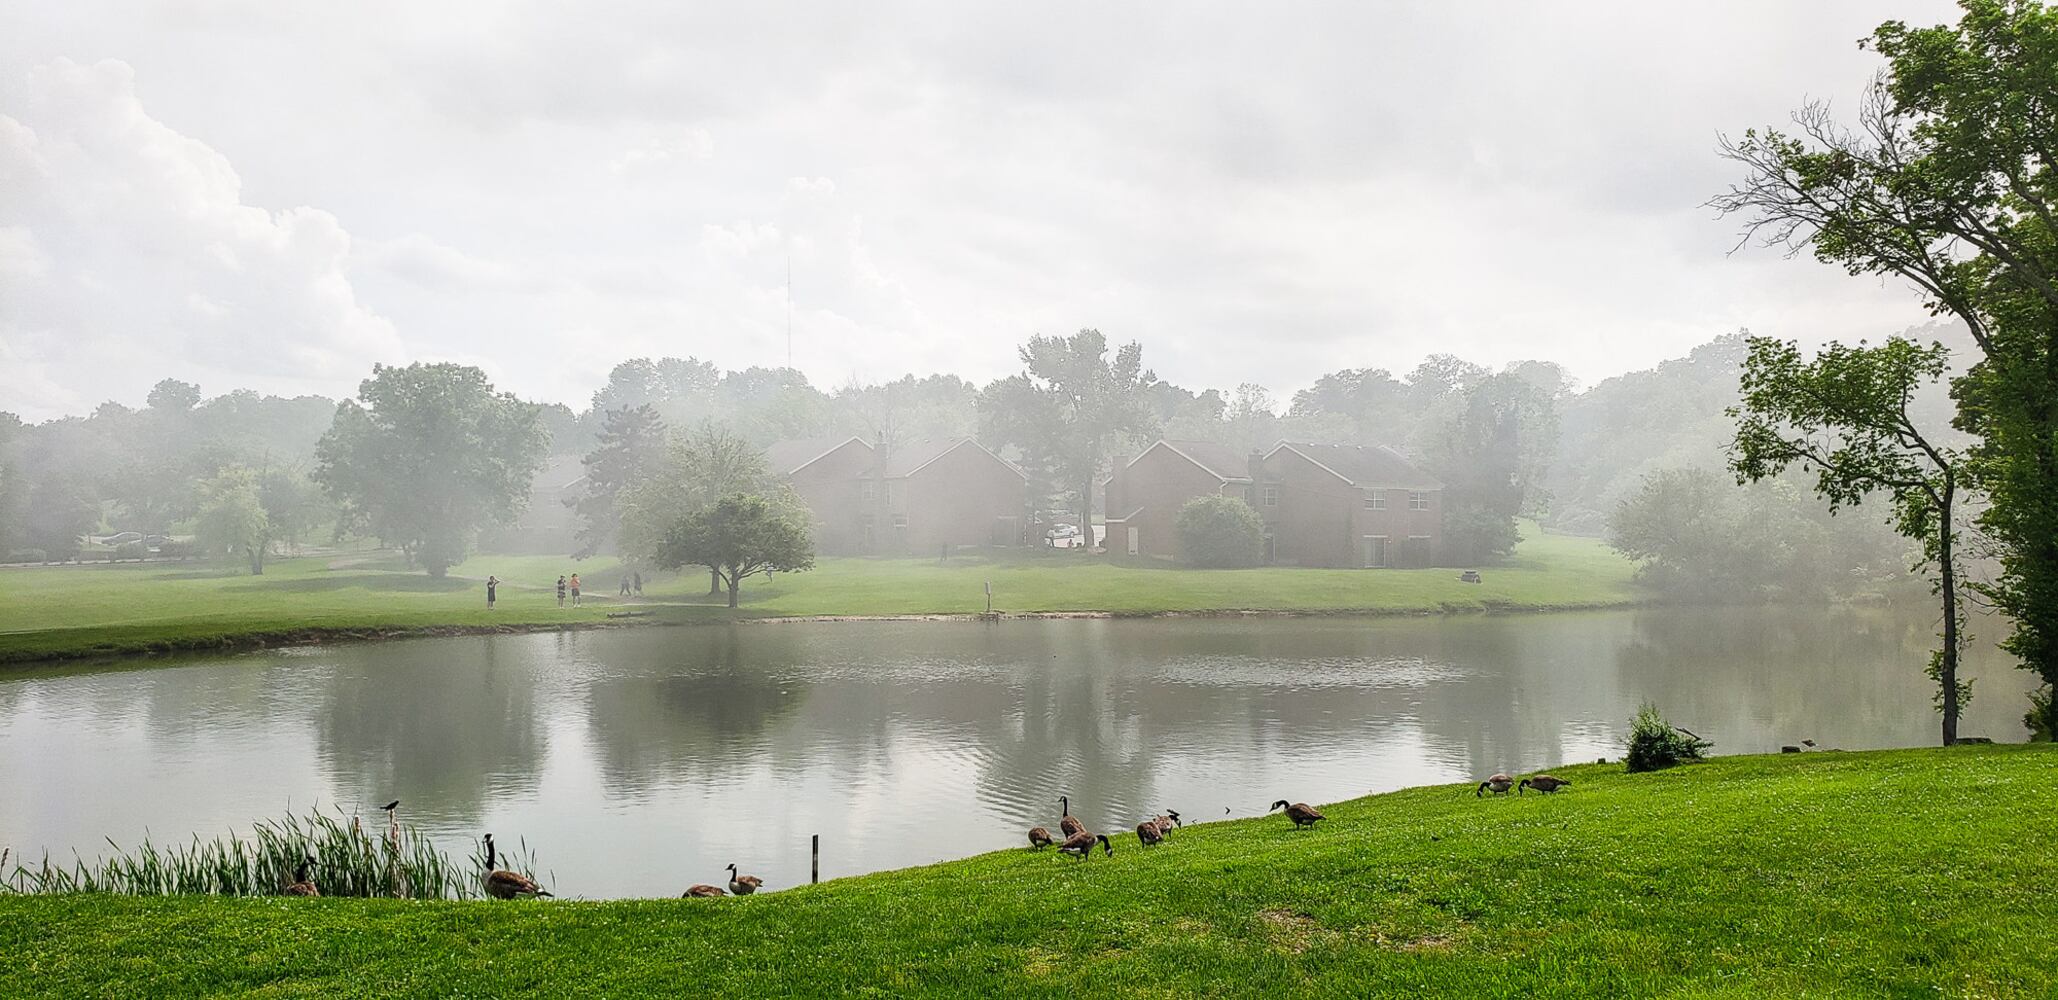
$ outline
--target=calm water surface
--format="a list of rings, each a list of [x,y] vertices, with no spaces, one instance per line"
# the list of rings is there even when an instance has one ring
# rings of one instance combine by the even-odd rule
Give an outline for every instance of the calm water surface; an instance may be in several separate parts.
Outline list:
[[[1168,806],[1196,820],[1258,814],[1276,797],[1321,802],[1390,789],[1619,755],[1627,719],[1646,698],[1729,753],[1769,751],[1804,737],[1849,749],[1929,744],[1937,729],[1922,675],[1931,626],[1875,612],[1662,609],[1572,614],[1417,618],[778,624],[439,639],[286,650],[153,667],[0,673],[0,846],[63,857],[103,845],[248,829],[250,820],[316,804],[372,813],[388,799],[459,857],[481,831],[528,843],[562,895],[595,897],[676,895],[693,881],[720,882],[730,860],[779,887],[807,881],[809,834],[822,834],[824,878],[939,860],[1017,844],[1028,825],[1056,826],[1060,793],[1094,830],[1119,831]],[[2028,679],[1984,644],[1970,653],[1977,694],[1963,732],[2018,741]]]

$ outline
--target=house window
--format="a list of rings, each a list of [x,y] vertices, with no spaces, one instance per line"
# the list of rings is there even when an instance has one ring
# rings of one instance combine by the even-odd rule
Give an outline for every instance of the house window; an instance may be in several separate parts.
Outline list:
[[[1370,491],[1364,498],[1364,510],[1386,510],[1386,500],[1383,491]]]
[[[1408,503],[1410,510],[1430,510],[1430,501],[1427,493],[1417,492],[1410,492]]]
[[[877,502],[877,483],[870,479],[861,481],[861,501],[867,503]]]
[[[875,515],[869,512],[861,513],[861,525],[868,531],[875,525]]]
[[[896,528],[906,528],[908,524],[908,517],[904,514],[895,514],[893,517],[893,523]]]
[[[1261,496],[1263,506],[1269,508],[1277,507],[1279,503],[1279,486],[1272,484],[1262,486]]]

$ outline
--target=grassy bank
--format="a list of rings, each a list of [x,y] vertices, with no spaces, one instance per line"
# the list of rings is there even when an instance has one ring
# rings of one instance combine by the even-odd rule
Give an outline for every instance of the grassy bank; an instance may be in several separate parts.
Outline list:
[[[648,579],[644,600],[626,605],[615,598],[620,570],[614,559],[479,556],[435,580],[379,552],[274,561],[263,576],[188,564],[128,564],[0,569],[0,661],[157,651],[454,629],[582,627],[624,622],[608,612],[650,611],[649,621],[672,622],[727,618],[732,612],[706,596],[706,576],[694,573]],[[992,582],[996,607],[1005,611],[1146,613],[1231,611],[1384,612],[1573,608],[1622,604],[1636,600],[1630,565],[1598,541],[1530,531],[1510,566],[1488,568],[1482,585],[1461,584],[1453,570],[1332,570],[1285,568],[1219,571],[1134,566],[1063,554],[936,560],[824,559],[814,571],[748,581],[740,614],[748,616],[967,614],[985,610],[985,583]],[[586,607],[559,609],[553,592],[555,576],[577,570],[585,578]],[[489,573],[503,578],[498,609],[484,608],[482,582]]]
[[[2058,820],[2058,750],[2043,746],[1732,758],[1656,775],[1626,775],[1616,766],[1563,768],[1576,785],[1558,796],[1476,800],[1466,785],[1416,789],[1327,806],[1328,823],[1297,833],[1280,816],[1188,828],[1150,852],[1125,835],[1114,857],[1081,862],[1025,849],[738,900],[536,904],[71,896],[0,899],[0,995],[558,995],[1201,996],[1303,996],[2046,997],[2058,983],[2058,861],[2046,834]],[[652,873],[651,893],[676,894],[686,881],[676,872]]]

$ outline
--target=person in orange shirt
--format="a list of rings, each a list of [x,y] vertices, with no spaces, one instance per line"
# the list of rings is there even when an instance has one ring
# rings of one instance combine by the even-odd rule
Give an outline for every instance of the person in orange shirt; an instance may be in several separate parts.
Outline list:
[[[569,580],[569,587],[572,605],[576,607],[580,605],[581,582],[577,573],[573,573]]]

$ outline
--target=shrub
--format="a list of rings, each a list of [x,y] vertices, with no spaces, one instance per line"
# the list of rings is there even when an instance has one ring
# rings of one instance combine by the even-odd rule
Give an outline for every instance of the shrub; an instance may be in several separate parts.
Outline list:
[[[148,553],[147,547],[141,541],[132,541],[119,544],[114,548],[109,561],[128,560],[141,561],[147,557]]]
[[[15,550],[8,552],[5,561],[9,563],[41,563],[47,561],[47,554],[44,549],[27,549]]]
[[[1633,721],[1626,758],[1627,770],[1632,773],[1657,770],[1683,763],[1699,761],[1713,744],[1696,736],[1690,732],[1678,729],[1664,719],[1655,706],[1647,702],[1642,705]]]
[[[1217,496],[1204,496],[1188,501],[1177,514],[1175,525],[1182,561],[1193,566],[1207,568],[1231,568],[1255,566],[1262,562],[1264,550],[1264,526],[1262,518],[1250,505],[1241,499]]]
[[[194,545],[188,541],[168,540],[160,545],[158,551],[160,556],[165,558],[188,559],[194,554]]]

